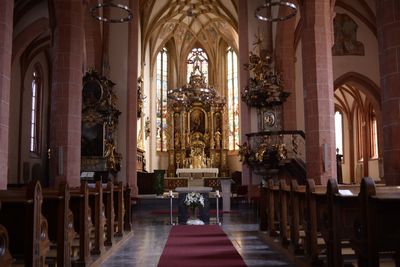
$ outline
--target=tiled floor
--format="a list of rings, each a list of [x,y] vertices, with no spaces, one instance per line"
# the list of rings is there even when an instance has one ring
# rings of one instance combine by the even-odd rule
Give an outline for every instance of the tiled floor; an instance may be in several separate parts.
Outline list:
[[[168,200],[158,199],[142,199],[139,205],[135,206],[133,212],[133,226],[134,232],[132,237],[117,251],[105,262],[100,266],[107,267],[117,266],[120,267],[150,267],[157,266],[160,257],[166,242],[171,227],[169,224],[170,218],[168,214],[154,214],[154,210],[169,210]],[[246,204],[237,204],[233,203],[232,208],[233,212],[229,214],[224,214],[222,220],[222,226],[234,245],[249,267],[286,266],[295,266],[290,263],[281,255],[269,248],[259,235],[257,221],[257,216],[251,207]],[[215,218],[211,218],[211,223],[215,223]]]

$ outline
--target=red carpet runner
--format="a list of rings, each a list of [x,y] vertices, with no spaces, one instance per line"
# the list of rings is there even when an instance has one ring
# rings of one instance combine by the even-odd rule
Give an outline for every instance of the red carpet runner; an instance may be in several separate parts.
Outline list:
[[[158,267],[194,267],[198,266],[205,267],[243,267],[247,266],[240,255],[234,247],[228,237],[218,225],[191,226],[185,225],[180,225],[178,226],[173,226],[170,233],[166,244],[158,264]]]

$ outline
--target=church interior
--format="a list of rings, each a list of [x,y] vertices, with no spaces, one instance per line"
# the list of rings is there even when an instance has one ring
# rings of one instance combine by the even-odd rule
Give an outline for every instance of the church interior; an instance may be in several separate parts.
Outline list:
[[[172,235],[191,220],[204,225],[200,232],[214,231],[214,224],[233,243],[231,260],[237,256],[238,263],[222,263],[216,266],[356,266],[398,266],[400,262],[400,188],[400,140],[396,137],[400,132],[400,2],[396,0],[132,0],[0,0],[0,212],[0,266],[122,266],[119,260],[125,257],[124,266],[187,266],[184,260],[175,257],[170,247]],[[132,258],[123,253],[129,250],[152,259],[143,263],[138,255]],[[269,249],[250,250],[256,241]],[[152,245],[157,255],[150,254]]]

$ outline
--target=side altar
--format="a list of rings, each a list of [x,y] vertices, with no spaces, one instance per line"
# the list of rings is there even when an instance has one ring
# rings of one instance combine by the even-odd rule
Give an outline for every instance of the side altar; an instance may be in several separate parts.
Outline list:
[[[214,88],[208,86],[205,80],[205,76],[200,70],[199,66],[195,65],[191,74],[189,83],[180,88],[172,89],[168,91],[168,115],[167,120],[169,141],[168,144],[168,157],[169,161],[167,175],[169,177],[174,177],[178,169],[187,169],[214,168],[218,169],[218,174],[222,176],[229,176],[227,161],[228,149],[228,121],[226,107],[224,98],[219,96]]]

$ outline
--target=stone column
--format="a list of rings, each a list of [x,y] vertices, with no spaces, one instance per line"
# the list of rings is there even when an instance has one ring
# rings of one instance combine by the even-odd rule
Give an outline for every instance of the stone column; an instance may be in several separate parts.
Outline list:
[[[249,51],[248,38],[248,14],[247,4],[248,4],[246,0],[239,0],[239,6],[238,10],[239,18],[239,76],[239,86],[240,90],[244,90],[247,83],[249,77],[249,73],[243,69],[243,65],[248,62]],[[240,137],[241,143],[247,140],[246,134],[251,132],[251,110],[244,101],[240,101],[240,131],[241,135]],[[251,184],[251,171],[247,165],[242,165],[242,184]]]
[[[334,93],[333,89],[332,56],[331,52],[332,42],[332,35],[331,12],[330,0],[304,0],[304,28],[302,38],[302,52],[303,72],[305,116],[306,148],[306,163],[307,177],[315,180],[317,184],[326,184],[328,179],[336,176],[335,142],[334,115]]]
[[[278,22],[277,26],[276,41],[276,48],[275,50],[277,71],[281,71],[284,84],[284,91],[291,93],[287,100],[283,105],[283,119],[282,130],[298,130],[297,125],[296,112],[297,114],[296,103],[295,76],[295,51],[294,42],[295,32],[296,18],[292,18],[284,21]],[[292,11],[285,7],[284,11],[280,10],[278,15],[283,16],[287,15]]]
[[[138,52],[139,46],[138,42],[139,38],[139,0],[130,0],[129,5],[133,13],[133,19],[129,22],[128,31],[128,76],[127,111],[127,117],[126,142],[127,146],[126,157],[126,180],[132,188],[132,196],[138,196],[137,177],[136,167],[137,151],[137,93],[138,85],[137,81],[138,77]]]
[[[101,64],[102,56],[101,58],[102,43],[101,26],[101,22],[93,18],[90,13],[90,8],[95,5],[96,5],[97,1],[95,0],[88,0],[84,6],[84,11],[86,15],[84,17],[85,34],[86,56],[86,66],[85,70],[90,69],[90,68],[94,69],[99,73],[101,73]]]
[[[13,1],[0,1],[0,40],[2,40],[0,43],[0,189],[7,189],[8,173],[8,160],[9,138],[9,128],[10,106],[11,73],[12,38],[13,26]]]
[[[400,185],[400,141],[398,137],[400,136],[400,93],[399,89],[400,85],[400,71],[398,67],[400,63],[400,58],[399,54],[400,48],[400,4],[398,0],[388,0],[384,1],[376,1],[377,13],[377,23],[381,80],[382,94],[383,146],[384,170],[384,179],[387,185]]]
[[[52,153],[52,157],[50,161],[50,171],[51,183],[58,183],[62,181],[67,181],[70,186],[79,186],[80,182],[81,137],[82,83],[82,74],[83,54],[82,50],[84,29],[83,22],[83,6],[80,1],[60,0],[54,0],[55,13],[57,21],[54,36],[52,80],[51,97],[50,140],[50,146]]]

